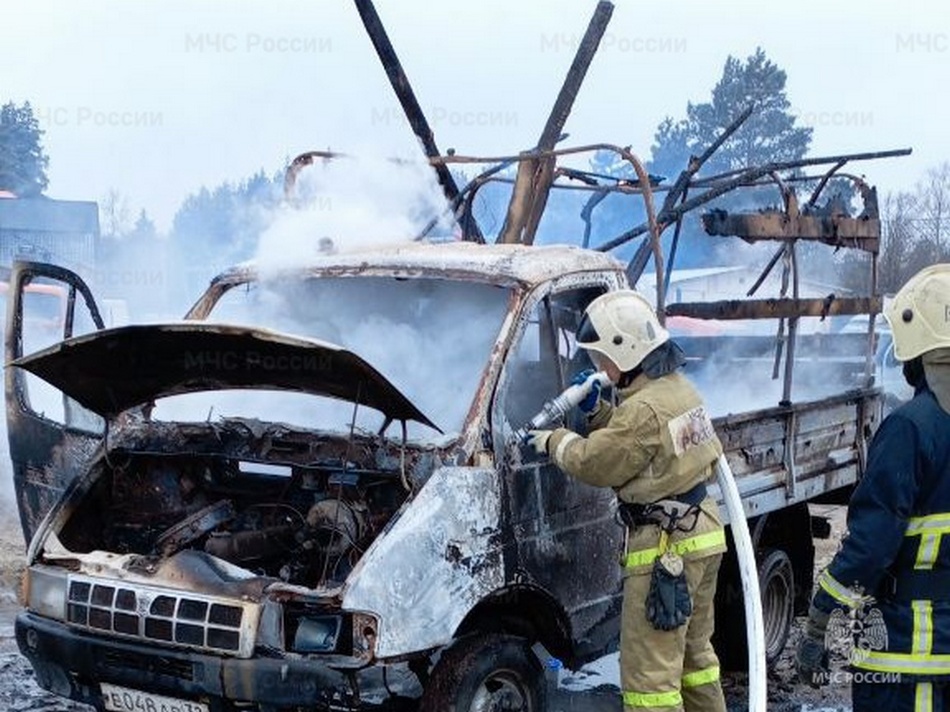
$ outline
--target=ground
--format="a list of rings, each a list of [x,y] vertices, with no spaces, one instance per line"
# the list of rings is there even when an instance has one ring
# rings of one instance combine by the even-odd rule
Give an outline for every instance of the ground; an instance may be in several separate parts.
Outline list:
[[[20,573],[23,567],[24,547],[14,506],[7,497],[0,499],[0,709],[12,712],[88,712],[92,708],[67,702],[41,691],[35,683],[30,665],[18,654],[13,636],[13,620],[18,609],[17,596]],[[801,621],[797,622],[785,654],[769,677],[769,709],[781,712],[847,712],[850,708],[850,695],[847,686],[826,687],[820,690],[814,690],[798,682],[795,676],[793,658]],[[616,686],[616,658],[608,658],[599,664],[575,673],[562,670],[560,688],[551,692],[549,712],[621,712],[622,708]],[[844,529],[844,507],[821,509],[831,517],[832,536],[829,540],[818,542],[817,566],[822,567],[827,564],[837,547]],[[747,709],[746,677],[739,675],[728,675],[722,680],[730,712]]]

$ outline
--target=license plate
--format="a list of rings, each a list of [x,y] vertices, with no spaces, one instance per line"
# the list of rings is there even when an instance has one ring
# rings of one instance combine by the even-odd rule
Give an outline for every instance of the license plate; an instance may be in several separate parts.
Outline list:
[[[207,704],[173,698],[109,684],[101,683],[101,690],[106,710],[113,712],[210,712]]]

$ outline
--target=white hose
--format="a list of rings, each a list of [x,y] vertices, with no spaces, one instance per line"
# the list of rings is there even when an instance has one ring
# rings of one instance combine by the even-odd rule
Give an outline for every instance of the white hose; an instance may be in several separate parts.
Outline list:
[[[764,626],[761,596],[754,550],[739,492],[733,474],[725,456],[721,455],[716,465],[718,484],[730,522],[741,578],[745,608],[749,677],[749,712],[765,712],[767,701],[767,674],[765,656]]]

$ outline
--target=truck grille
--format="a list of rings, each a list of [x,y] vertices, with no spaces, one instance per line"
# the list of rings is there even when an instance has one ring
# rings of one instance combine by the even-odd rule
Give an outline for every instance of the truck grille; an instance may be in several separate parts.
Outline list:
[[[69,623],[92,631],[105,632],[125,637],[244,657],[249,656],[253,649],[253,633],[256,629],[258,608],[256,604],[191,594],[184,595],[177,591],[125,584],[119,584],[70,575],[68,589],[67,618]]]

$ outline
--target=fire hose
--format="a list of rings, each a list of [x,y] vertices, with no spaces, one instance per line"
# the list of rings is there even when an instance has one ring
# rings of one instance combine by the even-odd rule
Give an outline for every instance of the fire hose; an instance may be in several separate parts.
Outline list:
[[[767,688],[763,613],[760,588],[754,550],[741,499],[734,477],[725,455],[720,455],[715,467],[721,496],[729,518],[742,583],[745,611],[749,677],[749,712],[766,712]]]
[[[767,688],[763,613],[759,581],[754,549],[739,491],[729,464],[724,455],[720,455],[715,467],[719,489],[731,525],[742,586],[745,610],[749,678],[749,712],[766,712]],[[570,386],[559,395],[544,404],[540,412],[512,435],[522,443],[530,430],[545,429],[558,422],[584,399],[597,381],[603,387],[612,384],[604,372],[597,372],[582,383]]]

